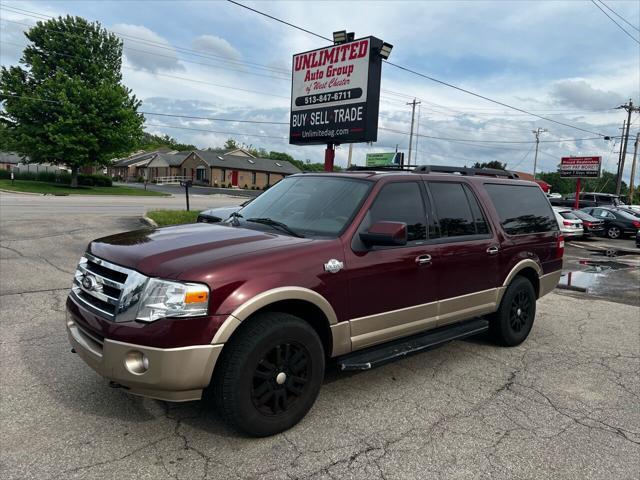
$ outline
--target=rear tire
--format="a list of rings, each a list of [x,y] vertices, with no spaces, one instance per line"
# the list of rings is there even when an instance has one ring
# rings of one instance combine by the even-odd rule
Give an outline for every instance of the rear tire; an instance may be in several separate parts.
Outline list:
[[[248,435],[259,437],[272,435],[288,429],[300,421],[309,411],[316,399],[324,377],[325,357],[321,340],[311,326],[297,317],[283,313],[270,312],[257,315],[246,322],[224,347],[213,377],[213,394],[216,406],[230,426]]]
[[[490,331],[493,338],[498,344],[505,346],[516,346],[522,343],[526,339],[530,332],[535,318],[536,306],[536,295],[534,287],[528,279],[522,276],[516,276],[508,287],[502,299],[499,309],[490,319]]]
[[[612,226],[607,229],[607,236],[611,239],[616,239],[621,237],[621,231],[618,227]]]

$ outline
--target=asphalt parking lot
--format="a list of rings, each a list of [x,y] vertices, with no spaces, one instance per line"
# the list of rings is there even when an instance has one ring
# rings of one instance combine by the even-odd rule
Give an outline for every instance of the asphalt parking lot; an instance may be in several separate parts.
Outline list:
[[[146,208],[181,207],[181,199],[143,198],[109,200],[77,197],[34,197],[0,194],[0,471],[2,479],[105,478],[315,479],[514,478],[636,479],[640,468],[640,309],[631,297],[565,290],[548,295],[539,302],[537,319],[528,341],[512,349],[498,348],[482,337],[459,342],[364,373],[345,375],[330,369],[315,407],[300,424],[283,434],[263,439],[246,439],[228,430],[206,402],[172,404],[129,396],[121,390],[111,388],[70,351],[64,328],[64,303],[77,260],[91,239],[140,226],[139,216]],[[568,265],[580,270],[588,253],[568,245]],[[237,203],[242,199],[211,197],[196,201],[196,208]],[[637,275],[629,274],[632,288],[639,288]],[[617,257],[616,261],[634,262],[629,255]]]

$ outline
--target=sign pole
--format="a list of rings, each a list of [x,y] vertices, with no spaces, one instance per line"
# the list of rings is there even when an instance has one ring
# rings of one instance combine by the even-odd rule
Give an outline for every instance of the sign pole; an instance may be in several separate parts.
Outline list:
[[[326,148],[325,153],[324,172],[333,172],[335,154],[334,143],[327,143],[327,147]]]
[[[579,176],[576,181],[576,193],[574,205],[574,209],[579,209],[579,198],[581,186],[581,179]]]

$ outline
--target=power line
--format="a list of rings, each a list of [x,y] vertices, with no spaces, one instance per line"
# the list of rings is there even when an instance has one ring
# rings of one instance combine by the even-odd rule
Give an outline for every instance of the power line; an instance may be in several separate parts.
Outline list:
[[[248,6],[233,0],[227,0],[228,2],[236,5],[276,21],[309,34],[328,41],[333,43],[333,39],[328,38],[321,35],[288,22],[260,11],[252,8]]]
[[[515,144],[535,144],[535,141],[494,140],[461,139],[446,137],[441,137],[422,134],[413,134],[419,137],[441,140],[452,141],[456,142],[461,141],[483,143]],[[590,137],[588,138],[564,139],[539,141],[542,143],[555,143],[572,142],[594,140],[600,140],[602,137]],[[384,130],[402,134],[409,135],[409,133],[384,127],[379,127],[380,130]]]
[[[234,119],[226,118],[165,113],[159,112],[139,111],[140,114],[146,115],[176,118],[237,123],[278,125],[280,126],[289,125],[288,122],[265,121],[259,120]],[[464,144],[472,146],[478,146],[491,148],[488,144],[531,144],[536,142],[528,141],[488,140],[481,140],[462,138],[441,137],[437,136],[416,133],[415,136],[425,138]],[[9,94],[1,94],[4,96],[16,98],[22,98],[51,103],[64,104],[60,101],[28,96]],[[592,137],[590,138],[564,139],[540,141],[543,143],[554,143],[573,142],[593,140],[599,140],[601,137]],[[399,130],[383,127],[379,127],[380,130],[387,131],[404,135],[409,135],[409,133]],[[486,145],[474,145],[474,143],[484,144]]]
[[[602,0],[598,0],[600,4],[604,6],[615,15],[624,22],[631,27],[637,31],[640,32],[640,28],[639,28],[631,23],[619,14],[609,6]]]
[[[422,73],[416,71],[410,68],[396,64],[387,60],[382,60],[387,64],[404,71],[465,93],[502,106],[523,113],[554,123],[595,135],[604,136],[603,134],[578,127],[574,125],[548,118],[505,103],[482,95]],[[333,40],[323,36],[260,11],[249,7],[233,0],[226,0],[229,2],[251,11],[289,26],[296,29],[300,30],[333,43]]]
[[[138,52],[153,56],[165,58],[208,67],[214,70],[219,69],[242,73],[246,75],[251,75],[280,80],[290,81],[290,77],[271,75],[265,73],[255,72],[237,68],[232,68],[228,66],[214,64],[201,62],[178,57],[140,49],[132,47],[124,43],[123,47],[125,55],[127,51]],[[33,27],[33,25],[6,19],[2,19],[2,21],[29,27]],[[63,32],[67,35],[78,36],[78,35]],[[7,42],[5,43],[17,46],[23,46]],[[258,67],[249,67],[253,69]],[[58,32],[62,33],[62,31],[57,30]],[[57,29],[50,29],[55,31]],[[153,46],[155,48],[159,47]]]
[[[604,14],[621,30],[634,41],[640,45],[640,41],[637,39],[623,27],[612,17],[604,10],[593,0],[591,0],[591,4],[592,3]]]
[[[174,114],[154,112],[140,111],[139,113],[147,115],[169,117],[212,121],[226,122],[241,123],[260,124],[281,125],[289,125],[289,122],[262,121],[254,120],[245,120],[222,118],[185,115]]]
[[[149,72],[154,75],[169,78],[196,83],[210,85],[215,87],[240,91],[279,98],[289,99],[289,97],[266,92],[219,84],[202,80],[162,73],[154,72]],[[50,50],[47,52],[65,57],[74,58],[82,60],[88,60],[84,57],[63,53],[51,50]],[[137,71],[148,71],[144,69],[128,66],[121,66],[122,69]],[[21,47],[24,45],[22,45],[12,42],[4,42],[5,44]]]
[[[232,132],[218,131],[207,129],[169,125],[158,124],[148,123],[144,122],[146,126],[152,126],[157,127],[178,129],[204,132],[221,134],[237,136],[243,136],[265,138],[275,139],[282,140],[288,140],[288,137],[284,137],[268,135]]]
[[[241,65],[251,68],[261,69],[282,74],[289,74],[289,71],[281,68],[270,66],[244,60],[235,59],[230,57],[174,45],[167,43],[167,44],[113,30],[105,29],[127,40],[162,49],[214,60],[232,64]],[[33,15],[27,15],[21,12],[26,12],[37,15],[41,15],[35,12],[4,5],[0,5],[0,8],[15,13],[35,18],[38,20],[48,20],[54,18],[48,16],[42,15],[44,18],[36,17]],[[2,21],[18,24],[30,27],[35,27],[33,25],[18,22],[14,20],[2,19]],[[59,29],[49,28],[50,31],[60,31]],[[7,9],[22,10],[19,12],[15,12]],[[79,25],[79,28],[87,29]],[[153,55],[161,55],[154,52]],[[189,60],[182,59],[184,62]]]

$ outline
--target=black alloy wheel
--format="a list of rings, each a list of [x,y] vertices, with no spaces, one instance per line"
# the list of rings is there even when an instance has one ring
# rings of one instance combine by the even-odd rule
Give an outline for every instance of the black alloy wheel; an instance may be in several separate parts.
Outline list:
[[[287,411],[303,396],[308,385],[310,374],[310,353],[304,345],[295,342],[279,344],[266,353],[256,366],[253,375],[251,398],[254,405],[263,415],[277,415]]]
[[[516,346],[523,342],[531,332],[535,317],[537,296],[534,288],[530,280],[523,276],[517,275],[508,286],[501,301],[500,306],[496,312],[489,316],[490,324],[490,332],[495,341],[504,346]]]
[[[531,308],[532,304],[530,299],[525,290],[520,290],[515,296],[512,302],[511,306],[509,322],[511,327],[514,332],[519,333],[528,324],[532,309]]]
[[[307,322],[290,314],[278,312],[264,312],[244,320],[223,348],[215,368],[210,390],[218,408],[229,425],[248,435],[261,437],[275,434],[290,428],[301,420],[314,404],[324,379],[325,353],[322,343],[317,333]]]

